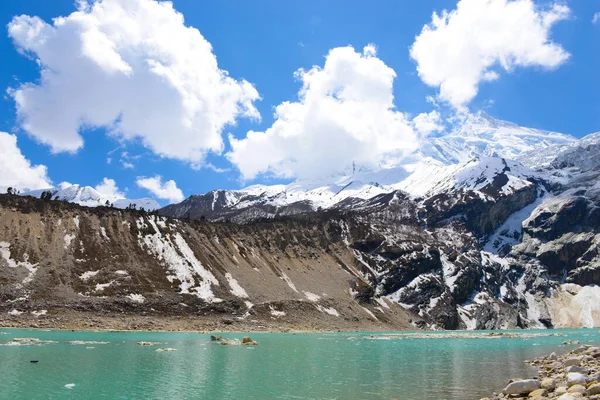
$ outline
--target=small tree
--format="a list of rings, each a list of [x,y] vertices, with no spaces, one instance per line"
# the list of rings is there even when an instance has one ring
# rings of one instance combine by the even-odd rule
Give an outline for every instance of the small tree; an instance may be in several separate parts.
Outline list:
[[[6,191],[7,194],[11,195],[13,194],[13,190],[15,190],[11,187],[8,187]]]
[[[107,208],[110,204],[109,200],[106,200],[105,205]]]

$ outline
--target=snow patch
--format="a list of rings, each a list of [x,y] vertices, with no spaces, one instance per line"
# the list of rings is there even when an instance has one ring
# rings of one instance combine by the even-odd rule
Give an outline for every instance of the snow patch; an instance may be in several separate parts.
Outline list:
[[[339,313],[335,308],[331,307],[325,307],[321,305],[316,305],[316,307],[320,312],[333,316],[339,317]]]
[[[78,277],[83,281],[87,281],[92,278],[96,276],[100,271],[98,270],[94,271],[89,271],[85,272]]]
[[[75,238],[76,236],[73,234],[66,234],[64,237],[65,244],[64,247],[66,249],[68,249],[72,242]]]
[[[28,262],[29,257],[27,253],[23,254],[24,261],[14,261],[10,256],[10,244],[6,242],[0,242],[0,255],[7,263],[8,267],[13,268],[23,267],[29,272],[28,276],[23,279],[22,284],[26,284],[32,281],[38,267],[38,263],[32,264]]]
[[[269,306],[270,310],[270,314],[275,317],[279,317],[287,315],[286,314],[286,313],[282,311],[279,311],[273,308],[273,306]]]
[[[298,293],[299,292],[294,284],[288,276],[283,272],[282,271],[282,275],[280,278],[284,280],[291,289]]]
[[[146,300],[144,296],[140,294],[133,294],[133,293],[126,296],[128,298],[132,301],[136,303],[143,304],[145,301]]]
[[[206,269],[195,256],[193,252],[185,240],[179,232],[168,236],[163,236],[154,221],[154,216],[151,216],[148,220],[155,230],[155,234],[149,234],[143,237],[140,235],[140,245],[147,248],[149,253],[165,264],[171,273],[167,278],[171,283],[178,279],[181,293],[190,294],[194,294],[208,302],[218,302],[222,299],[215,298],[210,285],[219,285],[218,281],[211,272]],[[145,224],[142,219],[138,224]]]
[[[320,296],[313,293],[307,291],[303,291],[304,294],[307,299],[312,302],[318,302],[321,298]]]
[[[225,276],[229,285],[231,289],[231,293],[236,296],[240,298],[248,298],[247,292],[240,286],[238,282],[231,274],[232,273],[226,273]]]

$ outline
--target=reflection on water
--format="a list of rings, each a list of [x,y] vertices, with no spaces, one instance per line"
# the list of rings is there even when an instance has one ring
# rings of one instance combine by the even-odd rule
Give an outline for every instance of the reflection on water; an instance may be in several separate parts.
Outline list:
[[[424,338],[419,335],[388,336],[363,334],[252,334],[253,338],[261,343],[258,347],[226,346],[210,342],[209,335],[190,333],[142,333],[58,332],[15,330],[4,330],[8,335],[0,335],[0,344],[9,342],[17,336],[59,341],[41,346],[0,346],[0,398],[22,399],[43,398],[82,398],[159,399],[195,398],[210,399],[350,399],[455,400],[478,399],[502,388],[510,377],[532,377],[536,371],[523,364],[523,360],[557,350],[564,340],[579,340],[583,343],[598,344],[600,337],[597,330],[579,330],[557,331],[565,335],[518,338],[471,338],[449,337]],[[109,341],[106,345],[70,344],[72,340],[87,341]],[[141,346],[136,343],[141,340],[162,343],[157,346]],[[157,347],[174,347],[177,352],[156,352]],[[559,349],[566,351],[574,346],[566,346]],[[39,360],[39,364],[32,364],[29,360]],[[240,338],[242,334],[225,335]],[[72,383],[76,386],[69,388],[64,386]]]

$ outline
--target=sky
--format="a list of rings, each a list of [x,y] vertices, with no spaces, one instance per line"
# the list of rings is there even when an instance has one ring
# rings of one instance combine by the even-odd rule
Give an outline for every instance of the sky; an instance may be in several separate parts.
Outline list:
[[[527,126],[581,137],[600,130],[600,0],[541,1],[525,0],[430,0],[418,1],[378,0],[368,3],[351,0],[258,1],[130,0],[74,1],[3,0],[0,4],[0,20],[4,29],[0,34],[0,88],[5,92],[0,101],[0,191],[8,186],[37,189],[69,182],[97,187],[102,193],[131,198],[154,197],[163,205],[215,189],[237,189],[256,183],[271,184],[334,173],[353,161],[373,165],[392,164],[419,146],[419,142],[429,135],[447,131],[464,116],[482,110],[496,118]]]

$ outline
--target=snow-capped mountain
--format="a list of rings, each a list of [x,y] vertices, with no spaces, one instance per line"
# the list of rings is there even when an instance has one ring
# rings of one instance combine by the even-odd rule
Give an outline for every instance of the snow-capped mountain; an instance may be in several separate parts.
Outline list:
[[[298,212],[330,208],[349,198],[365,199],[399,190],[414,198],[430,197],[442,192],[461,188],[477,190],[493,180],[497,175],[507,171],[506,191],[521,188],[534,174],[531,163],[526,167],[514,161],[534,151],[538,152],[543,149],[567,148],[577,140],[569,135],[522,127],[509,122],[497,120],[481,112],[468,118],[450,133],[425,139],[417,151],[407,156],[400,165],[389,168],[376,169],[353,165],[337,175],[315,180],[298,180],[286,185],[254,185],[241,190],[217,190],[201,195],[193,196],[178,205],[167,206],[164,210],[167,215],[194,218],[229,218],[243,210],[258,206],[262,211],[249,213],[246,217],[270,217],[279,213]]]
[[[108,205],[112,205],[117,208],[126,208],[131,205],[135,205],[136,209],[154,210],[159,209],[160,205],[155,200],[150,198],[134,199],[128,199],[115,196],[107,196],[103,195],[93,188],[89,186],[83,186],[76,184],[58,188],[52,188],[29,191],[21,193],[22,196],[27,196],[40,197],[44,191],[51,191],[53,200],[61,200],[85,206],[92,207]]]

